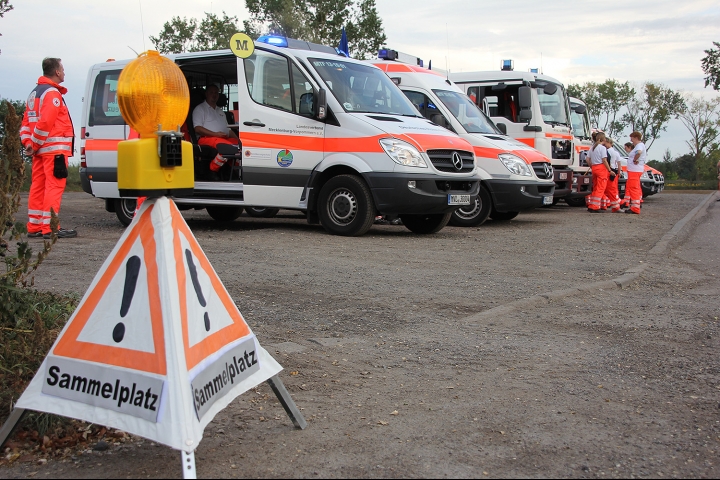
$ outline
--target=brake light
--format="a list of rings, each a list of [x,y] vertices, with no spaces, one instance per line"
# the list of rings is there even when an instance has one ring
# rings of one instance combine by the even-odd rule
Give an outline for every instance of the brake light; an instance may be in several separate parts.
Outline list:
[[[84,145],[80,150],[80,167],[83,168],[87,168],[86,157],[86,151]]]

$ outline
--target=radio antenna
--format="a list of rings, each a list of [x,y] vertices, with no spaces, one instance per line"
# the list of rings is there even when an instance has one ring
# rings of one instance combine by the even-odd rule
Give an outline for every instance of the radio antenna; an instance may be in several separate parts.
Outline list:
[[[145,41],[144,24],[142,12],[142,6],[141,1],[143,0],[139,0],[140,13],[141,25],[141,29],[143,40],[143,50],[145,51],[147,50],[145,46]]]
[[[132,47],[128,46],[129,49],[134,52],[136,56],[140,56],[139,55]]]
[[[449,64],[448,60],[449,54],[449,36],[448,25],[446,22],[446,58],[445,56],[446,62],[446,74],[448,82],[449,82]]]

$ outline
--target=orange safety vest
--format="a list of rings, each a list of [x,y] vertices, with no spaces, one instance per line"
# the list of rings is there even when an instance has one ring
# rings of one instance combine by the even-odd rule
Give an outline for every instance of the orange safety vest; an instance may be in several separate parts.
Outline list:
[[[72,157],[74,148],[74,129],[67,106],[62,96],[67,92],[65,88],[43,76],[38,79],[38,84],[28,97],[25,111],[20,132],[22,143],[24,147],[31,145],[36,155],[50,154],[54,155],[61,154]]]

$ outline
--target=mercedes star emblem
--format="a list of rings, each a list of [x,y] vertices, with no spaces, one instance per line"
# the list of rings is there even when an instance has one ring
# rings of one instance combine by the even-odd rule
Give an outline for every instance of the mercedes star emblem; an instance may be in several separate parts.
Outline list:
[[[463,167],[463,162],[461,157],[459,153],[457,152],[453,152],[452,157],[452,161],[453,165],[457,171],[461,171]]]

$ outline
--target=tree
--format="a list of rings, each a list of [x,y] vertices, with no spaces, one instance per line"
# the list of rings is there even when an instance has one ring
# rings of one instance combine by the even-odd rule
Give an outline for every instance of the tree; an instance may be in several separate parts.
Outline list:
[[[8,2],[11,0],[0,0],[0,18],[4,17],[4,14],[13,9],[14,7]],[[1,32],[0,36],[2,36]],[[1,49],[0,52],[1,54]]]
[[[656,139],[660,137],[660,133],[666,130],[668,122],[673,118],[677,118],[686,108],[682,95],[668,87],[651,82],[647,82],[642,85],[642,90],[631,99],[627,106],[627,111],[621,119],[629,124],[633,131],[640,132],[648,151]]]
[[[2,143],[6,135],[6,118],[8,114],[9,108],[8,104],[12,106],[17,115],[22,116],[25,110],[25,102],[23,101],[8,100],[0,97],[0,146]]]
[[[621,83],[614,79],[608,79],[602,83],[589,82],[583,85],[569,85],[568,90],[569,94],[584,101],[587,105],[591,123],[611,137],[615,138],[622,134],[628,124],[619,113],[636,94],[635,89],[627,82]]]
[[[200,23],[196,18],[174,17],[163,25],[163,29],[157,37],[150,36],[150,40],[158,51],[164,54],[189,52],[224,49],[229,48],[229,41],[233,34],[238,32],[237,17],[230,17],[223,11],[222,18],[206,12],[206,16]]]
[[[373,0],[246,0],[246,6],[251,16],[249,21],[244,22],[245,30],[257,34],[276,34],[321,44],[336,46],[340,39],[343,26],[345,27],[351,55],[357,58],[369,58],[374,56],[386,40],[382,23]]]
[[[709,100],[691,95],[687,95],[685,101],[687,108],[679,114],[679,117],[691,135],[691,140],[686,142],[694,156],[698,157],[709,154],[713,146],[717,142],[720,137],[720,97]]]
[[[703,71],[707,76],[705,78],[705,87],[711,84],[714,90],[720,90],[720,42],[713,42],[713,43],[717,49],[710,48],[712,49],[705,50],[706,56],[701,60],[701,64]]]

